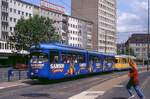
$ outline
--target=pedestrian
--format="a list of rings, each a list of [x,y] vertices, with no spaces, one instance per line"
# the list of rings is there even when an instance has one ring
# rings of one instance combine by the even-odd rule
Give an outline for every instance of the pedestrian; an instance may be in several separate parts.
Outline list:
[[[130,99],[136,96],[132,93],[132,87],[133,87],[137,94],[140,98],[140,99],[144,99],[144,95],[140,88],[139,83],[139,77],[136,63],[131,59],[129,60],[129,64],[131,68],[129,71],[129,76],[130,78],[128,83],[126,87],[127,87],[128,93],[129,91],[130,97],[127,99]]]

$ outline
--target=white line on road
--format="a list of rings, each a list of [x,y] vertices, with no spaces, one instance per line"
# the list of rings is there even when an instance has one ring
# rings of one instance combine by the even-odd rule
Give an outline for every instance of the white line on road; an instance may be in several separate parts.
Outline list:
[[[67,99],[94,99],[98,97],[99,96],[103,95],[105,92],[103,91],[84,91],[80,93],[69,98]]]
[[[0,89],[4,89],[13,87],[20,86],[26,86],[28,84],[20,83],[11,83],[13,84],[9,83],[3,83],[5,84],[0,84]]]
[[[0,87],[0,89],[4,89],[6,87]]]
[[[123,85],[114,85],[114,87],[116,87],[121,88],[125,86]]]

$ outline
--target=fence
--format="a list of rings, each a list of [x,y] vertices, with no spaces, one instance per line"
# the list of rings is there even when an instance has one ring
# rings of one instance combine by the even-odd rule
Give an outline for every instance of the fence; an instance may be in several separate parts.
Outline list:
[[[0,82],[13,81],[21,79],[26,79],[27,77],[27,71],[23,70],[18,71],[20,70],[16,70],[9,68],[0,68]],[[9,75],[8,71],[10,71],[11,69],[13,74],[11,75]]]

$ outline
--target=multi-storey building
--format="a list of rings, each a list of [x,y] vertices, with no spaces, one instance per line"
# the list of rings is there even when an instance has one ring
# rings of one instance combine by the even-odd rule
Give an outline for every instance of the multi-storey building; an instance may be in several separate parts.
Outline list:
[[[22,18],[27,19],[28,19],[28,18],[33,16],[33,5],[29,3],[25,2],[21,0],[9,0],[9,32],[13,32],[12,33],[14,32],[14,28],[18,20]]]
[[[135,52],[134,53],[138,59],[142,59],[147,60],[148,58],[148,49],[147,51],[148,47],[148,38],[150,41],[150,36],[147,35],[149,34],[132,34],[131,38],[130,36],[126,43],[130,48],[133,48],[131,49]],[[149,51],[149,55],[150,57],[150,53]],[[150,47],[150,44],[149,45]]]
[[[0,53],[11,53],[12,48],[13,49],[10,45],[9,47],[6,41],[11,34],[12,33],[14,33],[14,28],[16,24],[19,19],[24,18],[26,19],[33,16],[33,9],[34,5],[31,4],[23,1],[21,0],[1,0],[0,3],[0,13],[1,11],[0,16],[1,16],[0,21],[1,22],[0,25]]]
[[[41,4],[40,7],[35,6],[37,7],[33,8],[36,9],[35,14],[39,14],[41,16],[48,17],[54,21],[54,27],[55,27],[57,32],[61,35],[63,42],[61,42],[72,46],[86,48],[91,50],[92,48],[91,39],[91,35],[93,31],[93,23],[89,21],[82,19],[81,19],[64,14],[64,7],[63,7],[59,5],[53,4],[49,2],[42,0],[41,0]],[[56,10],[53,9],[56,8]],[[87,43],[88,41],[88,45]]]
[[[8,46],[6,42],[4,41],[8,38],[9,30],[9,1],[7,0],[1,0],[0,3],[0,57],[3,56],[4,53],[8,53],[12,52],[9,50],[5,50],[3,49],[8,49]]]
[[[87,49],[92,50],[92,44],[91,40],[92,40],[91,36],[93,29],[93,24],[92,22],[77,18],[71,16],[67,16],[68,18],[68,34],[69,32],[68,37],[68,44],[72,46],[81,47]]]
[[[39,6],[34,5],[21,0],[0,0],[0,17],[1,15],[0,22],[0,54],[1,60],[3,56],[6,60],[6,58],[11,52],[12,54],[12,50],[16,51],[15,50],[12,46],[8,46],[7,41],[8,36],[15,32],[14,31],[15,26],[17,23],[19,19],[23,18],[28,19],[28,18],[33,16],[34,15],[38,15],[46,17],[48,17],[54,21],[54,24],[53,24],[56,30],[56,32],[58,32],[62,38],[62,43],[68,44],[72,46],[86,48],[90,50],[92,49],[92,35],[91,35],[93,31],[93,23],[89,21],[66,15],[64,11],[64,7],[63,7],[59,5],[53,4],[44,0],[41,0],[41,5]]]
[[[71,12],[73,16],[86,19],[87,20],[93,21],[94,25],[94,32],[92,34],[92,42],[94,50],[98,50],[100,52],[112,53],[116,53],[116,0],[72,0],[72,12]]]
[[[1,19],[0,17],[1,23],[1,32],[0,30],[1,34],[0,32],[0,38],[3,40],[7,39],[8,35],[9,25],[9,18],[8,20],[9,16],[9,9],[8,5],[9,7],[8,3],[9,4],[8,0],[2,0],[0,1],[1,7]]]

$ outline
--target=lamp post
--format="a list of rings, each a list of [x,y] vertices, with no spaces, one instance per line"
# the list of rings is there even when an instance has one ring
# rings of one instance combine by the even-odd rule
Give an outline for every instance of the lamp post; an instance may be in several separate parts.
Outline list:
[[[149,0],[148,1],[148,30],[147,43],[148,44],[147,47],[147,57],[148,55],[147,61],[148,59],[147,64],[147,72],[149,69],[149,8],[150,10],[149,3],[150,3]]]
[[[105,53],[107,53],[107,31],[105,31]]]

